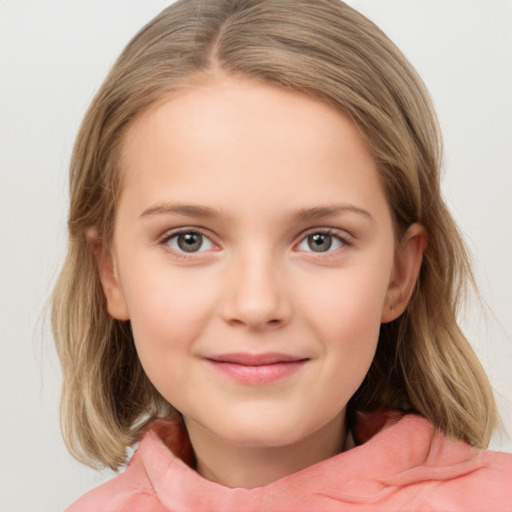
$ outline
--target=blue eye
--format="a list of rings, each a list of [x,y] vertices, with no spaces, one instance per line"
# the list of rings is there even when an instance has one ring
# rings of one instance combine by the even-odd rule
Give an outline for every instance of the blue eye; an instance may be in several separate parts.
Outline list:
[[[309,235],[301,241],[299,245],[297,246],[299,250],[304,251],[321,253],[335,250],[340,248],[346,243],[341,238],[326,232],[317,232]]]
[[[207,237],[200,233],[195,231],[188,231],[175,234],[167,239],[166,244],[174,250],[178,252],[195,253],[210,250],[215,246]]]

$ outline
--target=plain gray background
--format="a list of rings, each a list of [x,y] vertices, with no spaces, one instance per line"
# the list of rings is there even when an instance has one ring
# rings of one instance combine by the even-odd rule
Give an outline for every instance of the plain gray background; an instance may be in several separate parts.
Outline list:
[[[112,475],[108,472],[97,473],[80,465],[67,454],[60,437],[58,422],[59,371],[48,327],[43,324],[45,305],[64,252],[67,191],[67,168],[73,140],[84,111],[117,55],[139,28],[170,2],[159,0],[45,0],[1,0],[0,5],[0,370],[1,415],[0,426],[0,512],[47,512],[60,510],[88,489]],[[445,137],[445,195],[474,255],[475,268],[482,295],[491,312],[485,318],[474,305],[461,320],[493,383],[507,432],[495,435],[491,447],[512,452],[512,346],[512,269],[512,1],[506,0],[354,0],[348,2],[380,25],[412,61],[432,93]]]

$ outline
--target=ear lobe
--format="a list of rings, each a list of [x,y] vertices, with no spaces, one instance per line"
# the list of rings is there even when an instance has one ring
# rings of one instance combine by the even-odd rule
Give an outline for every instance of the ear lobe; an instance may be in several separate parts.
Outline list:
[[[409,227],[402,240],[395,256],[395,260],[392,278],[389,285],[382,313],[381,323],[391,322],[400,316],[406,308],[414,289],[420,270],[423,254],[427,246],[427,234],[424,228],[420,224],[416,223]]]
[[[115,319],[124,321],[129,319],[129,315],[123,291],[117,275],[115,260],[110,250],[104,246],[103,242],[94,230],[86,234],[87,238],[94,256],[97,268],[98,274],[107,303],[107,310],[110,316]]]

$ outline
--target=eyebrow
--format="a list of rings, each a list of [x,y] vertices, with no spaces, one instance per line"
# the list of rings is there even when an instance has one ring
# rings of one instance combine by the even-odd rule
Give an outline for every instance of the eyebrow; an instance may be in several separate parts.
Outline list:
[[[293,212],[292,217],[296,218],[302,221],[307,221],[330,217],[346,213],[353,213],[367,218],[372,221],[374,221],[373,216],[368,211],[353,205],[334,205],[332,206],[326,206],[300,209]]]
[[[178,215],[201,218],[214,217],[225,217],[222,213],[212,208],[202,206],[194,205],[179,204],[159,203],[145,210],[141,215],[141,217],[149,217],[157,215]]]
[[[159,203],[143,211],[141,215],[142,218],[160,215],[177,215],[200,218],[229,217],[220,211],[210,207],[195,205],[168,203]],[[308,221],[335,216],[340,214],[351,213],[365,217],[374,222],[373,216],[368,211],[353,205],[333,205],[331,206],[326,206],[306,208],[302,208],[292,212],[291,218],[301,221]]]

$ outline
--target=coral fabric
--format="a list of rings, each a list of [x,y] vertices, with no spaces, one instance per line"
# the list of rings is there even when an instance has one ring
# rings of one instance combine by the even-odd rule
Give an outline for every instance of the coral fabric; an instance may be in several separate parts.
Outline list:
[[[403,416],[395,412],[387,413],[361,415],[353,432],[355,439],[363,444],[270,484],[253,489],[229,488],[203,478],[185,462],[193,457],[186,433],[180,424],[160,420],[146,433],[126,470],[121,474],[88,493],[68,508],[66,512],[122,512],[207,511],[211,512],[270,511],[435,511],[512,512],[512,454],[476,450],[462,442],[453,440],[435,431],[427,419],[411,414]]]

